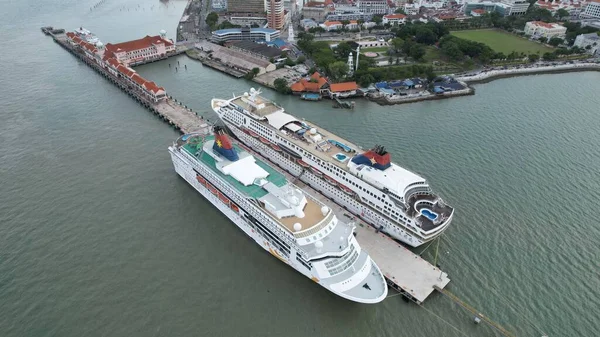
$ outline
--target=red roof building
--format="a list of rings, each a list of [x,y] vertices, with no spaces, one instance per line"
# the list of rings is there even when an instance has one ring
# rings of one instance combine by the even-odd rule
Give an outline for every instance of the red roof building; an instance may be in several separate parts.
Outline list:
[[[106,51],[111,52],[119,62],[128,65],[132,65],[144,63],[154,60],[163,58],[175,51],[175,46],[172,41],[160,36],[147,36],[140,39],[114,44],[108,43],[105,47]]]
[[[290,86],[292,92],[296,93],[309,92],[313,92],[318,93],[325,87],[328,82],[327,78],[324,77],[318,72],[313,73],[309,79],[304,78]]]
[[[342,83],[336,83],[330,84],[329,92],[331,97],[340,97],[340,98],[353,96],[357,94],[358,86],[356,82],[344,82]]]

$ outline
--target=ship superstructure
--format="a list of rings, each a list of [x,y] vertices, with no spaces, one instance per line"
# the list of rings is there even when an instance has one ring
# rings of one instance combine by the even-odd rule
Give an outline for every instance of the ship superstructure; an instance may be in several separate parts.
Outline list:
[[[414,247],[420,246],[441,234],[451,222],[455,210],[432,191],[427,181],[422,177],[393,163],[390,154],[383,146],[377,145],[366,151],[349,141],[306,121],[297,119],[275,103],[261,96],[259,91],[252,89],[248,93],[229,99],[213,99],[211,103],[213,109],[239,140],[350,211],[394,238]]]
[[[387,285],[382,273],[366,252],[361,249],[354,235],[354,224],[340,221],[331,208],[288,180],[285,175],[253,155],[240,144],[230,139],[222,127],[205,125],[203,130],[180,137],[169,149],[175,169],[180,175],[259,245],[279,259],[330,291],[349,300],[364,303],[378,303],[387,296]]]

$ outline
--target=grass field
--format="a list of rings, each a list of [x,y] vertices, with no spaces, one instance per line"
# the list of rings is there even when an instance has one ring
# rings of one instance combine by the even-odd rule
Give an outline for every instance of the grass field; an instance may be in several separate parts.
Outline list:
[[[457,37],[478,42],[484,43],[497,52],[508,54],[514,51],[529,54],[535,53],[538,51],[542,54],[546,52],[551,52],[553,49],[532,41],[507,33],[496,30],[488,29],[484,29],[482,30],[474,30],[454,31],[450,33]]]

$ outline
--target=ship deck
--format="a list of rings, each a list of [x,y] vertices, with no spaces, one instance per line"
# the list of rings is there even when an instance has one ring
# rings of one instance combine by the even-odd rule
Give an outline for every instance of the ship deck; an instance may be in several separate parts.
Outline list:
[[[201,143],[199,148],[195,145],[188,143],[183,146],[184,149],[193,156],[208,166],[213,172],[221,177],[239,191],[253,198],[260,198],[269,193],[260,186],[254,185],[245,186],[234,178],[228,175],[226,175],[217,169],[215,159],[206,153],[204,152],[198,153],[203,148]],[[269,174],[266,179],[270,182],[280,187],[286,185],[288,182],[285,176],[264,162],[259,157],[254,156],[256,160],[256,164],[268,172]],[[236,151],[239,153],[247,150],[241,149],[235,142],[233,145]],[[204,141],[214,140],[214,136],[207,136]]]
[[[295,223],[300,223],[302,226],[302,230],[310,229],[316,225],[326,217],[322,215],[321,208],[319,205],[309,198],[307,198],[307,204],[303,210],[305,215],[302,219],[295,216],[275,219],[293,233],[297,231],[293,228]],[[266,210],[264,211],[269,214],[271,214]]]

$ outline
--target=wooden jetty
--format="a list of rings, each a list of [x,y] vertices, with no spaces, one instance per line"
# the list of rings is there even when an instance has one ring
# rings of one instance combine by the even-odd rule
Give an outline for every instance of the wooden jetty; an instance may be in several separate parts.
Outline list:
[[[43,27],[42,30],[45,34],[52,36],[55,42],[85,63],[98,73],[117,86],[124,92],[140,103],[143,106],[176,129],[183,133],[189,133],[201,129],[206,123],[203,117],[199,116],[186,106],[171,97],[164,98],[157,103],[149,99],[139,90],[133,87],[129,82],[122,78],[114,75],[99,64],[84,55],[83,51],[72,46],[68,42],[63,30],[52,29],[52,27]],[[57,31],[61,33],[54,33]]]

